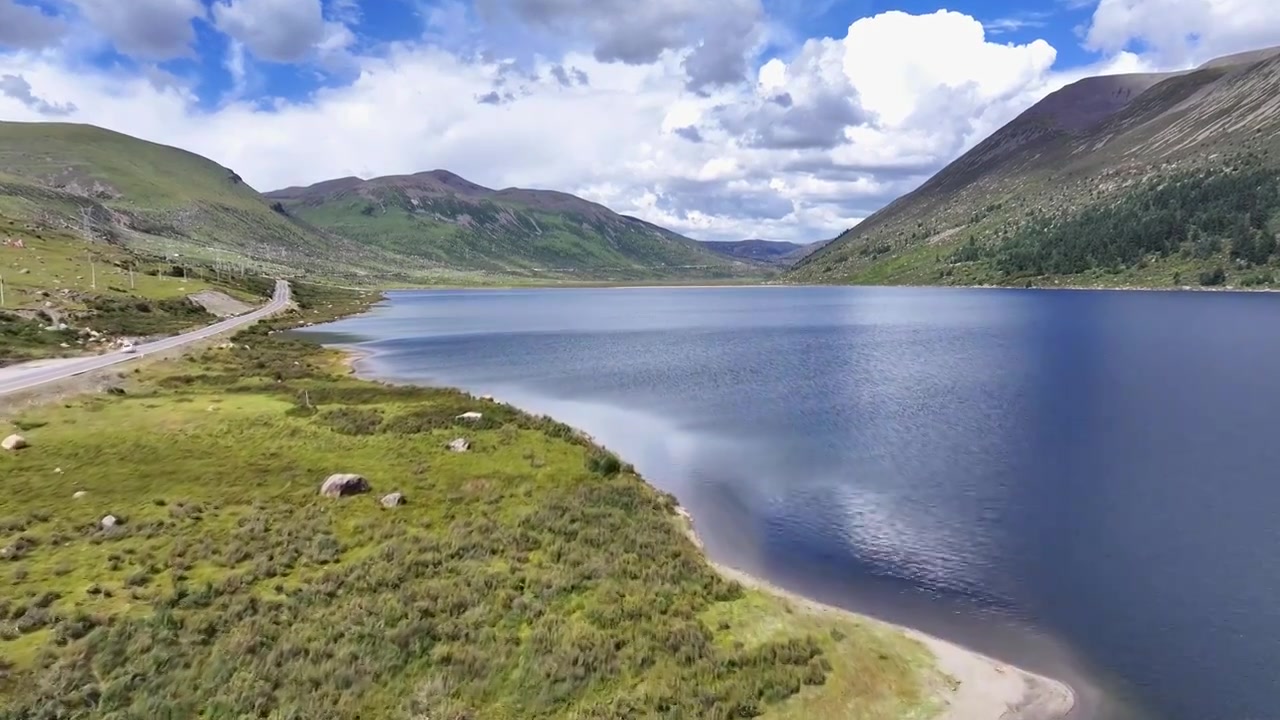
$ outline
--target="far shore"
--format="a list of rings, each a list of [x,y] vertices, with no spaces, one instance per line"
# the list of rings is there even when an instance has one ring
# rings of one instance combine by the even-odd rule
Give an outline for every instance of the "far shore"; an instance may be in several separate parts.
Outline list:
[[[938,669],[954,680],[954,690],[940,698],[946,706],[933,720],[1058,720],[1067,716],[1075,706],[1075,693],[1067,684],[1005,663],[960,645],[906,626],[894,624],[841,608],[824,604],[774,585],[756,576],[713,561],[706,555],[704,546],[694,527],[693,518],[684,508],[677,506],[679,521],[691,541],[701,550],[707,563],[723,576],[744,586],[780,597],[803,612],[841,616],[859,622],[889,627],[923,644],[935,657]],[[352,374],[368,380],[383,381],[369,374],[361,374],[358,365],[374,353],[350,344],[335,344],[328,346],[343,353],[343,361]]]
[[[1187,285],[1174,286],[1096,285],[1033,285],[1029,287],[1013,284],[1003,285],[991,284],[955,285],[931,284],[860,284],[783,282],[773,279],[738,280],[719,283],[702,281],[685,283],[656,281],[652,282],[557,282],[553,281],[505,284],[482,284],[400,285],[360,288],[346,288],[382,292],[487,291],[564,289],[569,290],[626,290],[649,289],[677,290],[747,288],[851,288],[974,289],[1026,291],[1096,291],[1194,293],[1275,293],[1280,291],[1278,287],[1205,286]]]

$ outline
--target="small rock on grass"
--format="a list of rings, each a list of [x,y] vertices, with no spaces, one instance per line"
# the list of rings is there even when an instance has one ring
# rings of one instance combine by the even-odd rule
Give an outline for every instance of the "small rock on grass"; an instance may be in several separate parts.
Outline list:
[[[25,438],[20,435],[12,434],[7,437],[2,441],[0,441],[0,447],[7,451],[16,451],[28,447],[28,443]]]
[[[112,515],[107,515],[100,520],[100,527],[104,530],[109,530],[117,526],[119,523],[118,519]]]
[[[73,499],[81,499],[87,495],[86,491],[80,490],[82,491],[77,491],[72,495]]]
[[[456,419],[468,421],[475,421],[483,418],[483,414],[479,412],[471,411],[457,416]]]
[[[399,492],[393,492],[381,498],[380,503],[383,507],[392,508],[406,504],[406,500],[403,494]]]
[[[455,452],[467,452],[470,448],[471,445],[469,441],[464,438],[459,438],[450,442],[447,446],[450,451]]]

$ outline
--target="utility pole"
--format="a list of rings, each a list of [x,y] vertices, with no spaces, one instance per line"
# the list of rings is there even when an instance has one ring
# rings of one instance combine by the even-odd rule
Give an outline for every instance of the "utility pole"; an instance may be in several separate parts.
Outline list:
[[[86,240],[91,243],[94,241],[92,229],[92,208],[88,206],[80,208],[82,224],[82,231]],[[92,289],[96,290],[96,270],[90,250],[86,250],[86,255],[91,268],[91,281]]]

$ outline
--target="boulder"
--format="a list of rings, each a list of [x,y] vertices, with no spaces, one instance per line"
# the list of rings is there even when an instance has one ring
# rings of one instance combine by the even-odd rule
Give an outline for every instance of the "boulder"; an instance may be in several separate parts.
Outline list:
[[[403,494],[399,492],[393,492],[381,498],[380,503],[384,508],[392,508],[404,505],[406,501]]]
[[[100,527],[104,530],[109,530],[117,526],[119,523],[118,519],[112,515],[105,515],[100,522]]]
[[[320,494],[334,498],[353,495],[367,492],[371,489],[364,477],[357,474],[333,474],[324,481],[320,489]]]
[[[467,452],[470,448],[470,442],[464,438],[459,438],[448,443],[447,448],[453,452]]]
[[[29,447],[26,439],[20,435],[13,434],[0,441],[0,448],[7,451],[14,451]]]
[[[459,415],[456,419],[468,421],[476,421],[483,418],[483,413],[472,411]]]

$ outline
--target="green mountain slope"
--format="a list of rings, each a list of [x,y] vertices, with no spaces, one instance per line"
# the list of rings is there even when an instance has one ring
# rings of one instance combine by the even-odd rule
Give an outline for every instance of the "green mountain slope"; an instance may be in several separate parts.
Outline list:
[[[1191,72],[1097,77],[1082,80],[1051,94],[938,173],[917,190],[893,202],[794,267],[785,277],[794,281],[882,284],[987,284],[1108,286],[1271,285],[1280,273],[1274,248],[1280,225],[1280,51],[1268,50],[1221,58]]]
[[[291,215],[367,247],[375,248],[434,267],[508,277],[542,277],[593,280],[728,278],[762,274],[760,267],[715,254],[691,239],[568,194],[541,190],[509,189],[497,191],[482,187],[441,169],[417,174],[370,179],[346,178],[266,193],[269,199],[280,203]]]
[[[316,272],[333,275],[347,275],[349,263],[373,269],[395,267],[395,261],[315,230],[273,206],[232,171],[198,155],[91,126],[55,123],[0,123],[0,217],[52,232],[70,232],[155,255],[179,255],[191,261],[248,263],[268,272]]]

